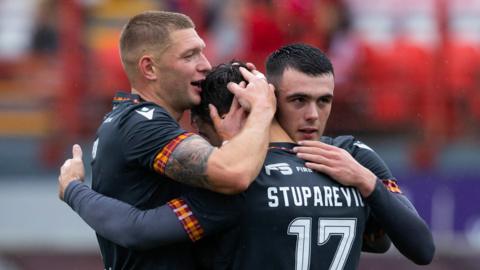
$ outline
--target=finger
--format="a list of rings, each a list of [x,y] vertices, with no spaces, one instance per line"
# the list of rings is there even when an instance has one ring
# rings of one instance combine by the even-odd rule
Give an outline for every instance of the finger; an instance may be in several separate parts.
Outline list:
[[[247,114],[247,112],[245,108],[241,106],[239,106],[234,112],[234,116],[243,117],[245,117]]]
[[[215,128],[219,126],[221,123],[221,118],[218,113],[218,111],[214,105],[210,104],[208,104],[210,113],[209,114],[211,118]]]
[[[306,167],[318,172],[324,173],[328,175],[331,175],[331,168],[327,166],[322,164],[318,164],[309,162],[306,162],[305,165]]]
[[[318,155],[326,156],[330,156],[332,155],[331,151],[323,148],[317,147],[298,146],[293,148],[293,151],[297,153],[315,154]]]
[[[257,70],[252,70],[251,73],[253,74],[258,78],[265,79],[266,81],[266,78],[264,74]]]
[[[247,62],[246,65],[249,70],[257,70],[256,66],[252,63],[251,62]]]
[[[269,87],[272,92],[276,91],[275,90],[275,86],[273,84],[269,83]]]
[[[72,149],[72,153],[73,159],[77,159],[81,160],[82,159],[83,153],[81,148],[78,144],[74,144],[76,145],[73,145]]]
[[[243,88],[238,84],[233,82],[229,82],[227,85],[227,89],[236,96],[239,94],[241,94],[242,90],[244,90],[244,88]]]
[[[227,89],[232,93],[234,94],[242,108],[246,109],[248,111],[250,110],[250,106],[251,107],[249,102],[245,97],[247,91],[239,86],[239,85],[233,82],[229,82],[227,85]]]
[[[242,107],[240,105],[237,98],[235,96],[232,101],[232,103],[229,110],[229,114],[230,112],[234,112],[236,111],[240,108]]]
[[[246,83],[245,81],[241,81],[239,84],[240,87],[245,88],[247,84]]]
[[[68,166],[69,168],[71,161],[71,159],[68,159],[68,161],[67,159],[61,167],[60,170],[60,171],[62,175]]]
[[[332,165],[332,161],[329,159],[325,157],[317,155],[307,154],[300,153],[296,155],[298,157],[312,163],[320,164],[328,166],[330,166]]]
[[[338,148],[338,147],[327,144],[320,141],[310,140],[302,140],[304,141],[299,141],[298,144],[302,146],[308,146],[322,148],[328,150],[333,150]]]
[[[257,76],[253,73],[249,71],[245,68],[244,67],[240,67],[239,69],[242,74],[243,77],[249,82],[250,82],[257,78]]]

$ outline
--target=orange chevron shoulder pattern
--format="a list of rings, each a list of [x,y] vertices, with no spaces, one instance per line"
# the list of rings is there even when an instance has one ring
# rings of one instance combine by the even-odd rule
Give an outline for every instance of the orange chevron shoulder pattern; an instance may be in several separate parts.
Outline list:
[[[175,138],[168,143],[156,156],[153,165],[154,170],[158,173],[163,174],[164,174],[166,165],[170,156],[179,143],[191,136],[195,134],[191,133],[188,133],[188,132],[180,135]]]
[[[397,184],[396,180],[388,179],[382,179],[382,182],[389,191],[395,193],[400,193],[401,195],[402,191],[400,189],[399,185]]]

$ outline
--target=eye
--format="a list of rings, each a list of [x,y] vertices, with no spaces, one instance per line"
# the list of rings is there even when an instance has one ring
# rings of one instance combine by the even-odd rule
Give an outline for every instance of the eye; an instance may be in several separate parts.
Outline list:
[[[290,101],[290,102],[298,104],[303,103],[307,100],[303,97],[294,97],[296,98],[292,98]]]
[[[327,104],[331,103],[332,101],[332,97],[330,96],[324,96],[326,97],[322,97],[319,99],[320,103]]]

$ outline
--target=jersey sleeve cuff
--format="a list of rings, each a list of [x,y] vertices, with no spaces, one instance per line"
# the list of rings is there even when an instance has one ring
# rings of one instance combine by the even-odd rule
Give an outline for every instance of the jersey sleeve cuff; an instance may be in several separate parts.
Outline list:
[[[187,203],[182,199],[178,198],[170,201],[168,203],[169,206],[176,215],[179,221],[181,222],[184,229],[188,235],[191,241],[194,242],[199,240],[205,235],[204,230],[201,226],[198,220],[194,215]]]
[[[82,182],[79,180],[75,180],[71,182],[70,182],[64,192],[64,200],[68,205],[72,206],[72,202],[74,198],[74,191],[78,186],[82,185]]]

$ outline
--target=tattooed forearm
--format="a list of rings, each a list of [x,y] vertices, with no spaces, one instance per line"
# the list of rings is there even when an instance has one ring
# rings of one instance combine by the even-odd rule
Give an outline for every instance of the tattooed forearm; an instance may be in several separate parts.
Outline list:
[[[206,141],[201,137],[197,135],[194,135],[181,142],[175,149],[169,158],[165,168],[166,175],[175,180],[187,185],[204,188],[209,188],[209,182],[206,173],[208,159],[214,148]]]

